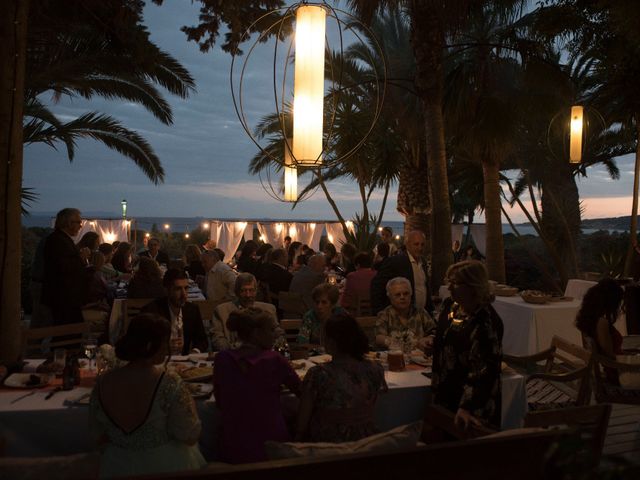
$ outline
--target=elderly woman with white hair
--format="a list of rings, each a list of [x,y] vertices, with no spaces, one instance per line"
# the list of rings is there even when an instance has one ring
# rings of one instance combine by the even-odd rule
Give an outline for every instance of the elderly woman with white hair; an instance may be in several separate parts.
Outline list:
[[[439,318],[434,344],[432,385],[434,392],[434,402],[455,413],[455,424],[465,429],[469,424],[478,425],[484,423],[499,429],[501,416],[501,370],[503,323],[491,305],[493,299],[486,269],[480,261],[473,260],[455,263],[448,270],[446,276],[452,298],[446,300]]]
[[[432,346],[433,339],[432,335],[436,328],[436,324],[430,315],[423,309],[417,309],[412,303],[412,289],[410,281],[403,277],[395,277],[387,282],[386,291],[391,304],[378,313],[376,324],[376,335],[375,339],[377,346],[387,349],[394,349],[398,348],[408,352],[414,349],[426,350]]]

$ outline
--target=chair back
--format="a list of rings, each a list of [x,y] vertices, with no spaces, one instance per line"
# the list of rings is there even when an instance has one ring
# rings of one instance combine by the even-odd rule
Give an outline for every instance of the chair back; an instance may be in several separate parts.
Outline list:
[[[357,295],[356,298],[356,306],[355,317],[363,317],[370,316],[373,314],[371,305],[370,296],[368,295],[363,296]]]
[[[590,351],[584,348],[574,344],[560,337],[554,335],[552,339],[551,346],[553,353],[547,360],[545,367],[545,372],[558,375],[572,374],[578,371],[584,372],[577,379],[562,383],[575,390],[575,406],[586,405],[590,402],[591,391],[590,378],[590,373],[592,366],[592,356]]]
[[[79,352],[82,337],[89,332],[88,325],[84,322],[79,323],[65,324],[56,326],[22,329],[22,348],[23,358],[42,358],[47,355],[43,350],[43,340],[51,337],[51,341],[47,344],[50,350],[63,347],[74,352]]]
[[[524,421],[524,427],[541,427],[545,428],[562,426],[575,427],[582,442],[582,447],[572,454],[576,456],[570,459],[581,465],[588,465],[592,468],[598,467],[603,448],[611,411],[611,404],[598,405],[571,407],[563,409],[529,412]]]
[[[280,327],[285,333],[285,337],[288,343],[292,344],[296,342],[298,334],[302,324],[302,319],[283,319],[279,321]]]
[[[359,316],[355,318],[357,322],[364,331],[367,336],[370,345],[375,345],[375,329],[377,317],[375,316]]]
[[[145,298],[141,299],[135,298],[137,299],[126,299],[124,303],[124,315],[122,323],[122,327],[120,330],[120,336],[124,335],[128,328],[130,322],[132,318],[139,314],[145,306],[154,301],[156,299],[150,298]]]
[[[284,291],[280,291],[278,295],[278,307],[282,312],[283,318],[287,319],[290,318],[301,318],[307,310],[302,294]]]
[[[567,285],[565,289],[564,296],[569,297],[576,299],[582,299],[589,288],[595,286],[598,282],[593,281],[578,279],[569,279]]]

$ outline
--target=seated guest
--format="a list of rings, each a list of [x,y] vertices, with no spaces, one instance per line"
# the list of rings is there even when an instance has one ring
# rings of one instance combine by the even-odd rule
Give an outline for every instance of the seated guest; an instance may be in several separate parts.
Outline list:
[[[186,274],[181,269],[169,269],[162,280],[165,288],[165,297],[157,299],[143,308],[143,312],[157,314],[167,319],[171,326],[171,339],[172,351],[181,351],[182,355],[186,355],[193,350],[206,351],[208,347],[208,341],[201,317],[199,308],[192,303],[187,302],[188,296],[188,280]]]
[[[302,242],[295,241],[289,244],[288,251],[288,257],[289,267],[293,269],[298,256],[301,254]]]
[[[120,242],[113,255],[111,262],[116,271],[123,273],[132,273],[131,259],[131,255],[132,245],[127,242]]]
[[[144,314],[133,318],[125,335],[117,342],[115,351],[118,358],[129,363],[124,366],[97,377],[96,385],[92,392],[89,411],[90,431],[101,447],[100,478],[106,477],[150,475],[203,468],[206,463],[197,446],[201,427],[193,399],[185,385],[177,374],[168,373],[160,366],[165,360],[171,327],[166,319],[156,315]]]
[[[331,242],[327,242],[324,247],[323,252],[325,256],[326,262],[326,267],[330,270],[335,270],[338,265],[339,267],[339,257],[337,251],[335,247]]]
[[[387,284],[386,289],[391,304],[378,313],[376,324],[376,343],[379,347],[387,349],[400,349],[408,352],[414,349],[426,349],[431,347],[433,342],[433,335],[436,325],[430,315],[423,309],[418,309],[411,303],[412,291],[410,281],[403,277],[392,278]]]
[[[235,298],[235,283],[237,274],[226,264],[221,259],[217,249],[210,251],[205,251],[201,256],[203,268],[206,271],[203,283],[202,289],[207,299],[211,301],[218,302],[230,301]]]
[[[390,251],[389,244],[382,242],[377,245],[373,265],[374,270],[378,270],[383,267],[384,263],[388,260]]]
[[[326,283],[322,283],[313,288],[312,293],[313,308],[306,312],[303,317],[302,322],[296,341],[300,344],[306,344],[323,345],[322,336],[324,332],[324,325],[331,316],[340,313],[344,313],[343,307],[338,306],[339,291],[336,286]]]
[[[96,232],[90,231],[84,234],[81,238],[77,245],[78,249],[88,248],[90,252],[94,252],[98,250],[100,243],[100,236]]]
[[[111,262],[113,256],[114,250],[112,245],[108,243],[101,243],[98,248],[99,252],[103,254],[104,258],[104,263],[101,270],[106,280],[109,281],[116,280],[120,273],[116,271]]]
[[[240,256],[237,261],[237,270],[240,272],[250,273],[255,276],[257,275],[260,264],[257,258],[257,254],[258,246],[256,242],[251,240],[248,240],[241,249]]]
[[[91,308],[104,308],[108,310],[109,306],[113,299],[113,293],[111,291],[102,271],[104,263],[104,256],[100,251],[95,251],[89,256],[90,265],[87,271],[88,276],[87,289],[87,294],[84,309],[91,305]]]
[[[199,274],[204,276],[205,272],[203,266],[201,262],[201,251],[199,247],[195,244],[188,244],[185,249],[185,264],[186,262],[185,270],[188,274],[191,279],[195,280]]]
[[[373,253],[375,255],[379,254],[378,249],[380,244],[383,243],[389,247],[389,251],[388,256],[395,255],[398,250],[393,238],[393,231],[391,227],[385,226],[380,233],[381,241],[374,249]]]
[[[301,294],[304,302],[308,309],[312,308],[313,304],[311,293],[314,287],[325,281],[325,276],[324,272],[325,266],[325,260],[323,254],[317,254],[310,258],[307,265],[305,265],[293,275],[289,290],[292,293],[297,293]]]
[[[265,243],[260,246],[256,252],[256,258],[259,263],[256,274],[255,275],[258,281],[265,281],[266,267],[269,264],[271,251],[273,250],[273,246],[269,243]]]
[[[139,260],[138,268],[131,279],[128,287],[127,298],[159,298],[167,296],[163,285],[162,274],[157,263],[153,260],[147,257],[141,257]]]
[[[354,260],[356,267],[356,271],[348,274],[346,278],[344,290],[340,300],[340,305],[344,308],[352,312],[356,312],[358,308],[358,301],[364,299],[368,300],[370,295],[370,285],[377,272],[371,268],[371,257],[369,253],[361,252],[355,256]]]
[[[451,265],[446,274],[452,298],[445,300],[439,319],[434,343],[432,384],[434,391],[434,402],[455,413],[454,423],[465,430],[469,424],[478,425],[484,422],[499,429],[501,418],[501,373],[503,325],[500,318],[490,304],[493,299],[486,270],[483,264],[477,261],[466,261]]]
[[[280,402],[281,385],[285,384],[294,394],[299,394],[300,379],[284,357],[272,349],[277,333],[277,322],[273,316],[261,310],[253,309],[245,309],[231,312],[227,321],[227,328],[236,335],[240,342],[238,348],[222,351],[216,357],[214,384],[214,392],[217,406],[221,412],[221,460],[230,463],[239,463],[267,461],[263,443],[268,440],[281,441],[290,441]]]
[[[581,306],[576,317],[576,325],[583,335],[594,342],[598,354],[616,361],[616,355],[623,354],[622,346],[623,338],[614,325],[618,317],[623,297],[623,289],[612,279],[603,279],[588,290],[582,300]],[[615,369],[605,368],[604,372],[609,383],[619,385],[618,373]]]
[[[345,276],[350,273],[355,271],[356,267],[354,261],[357,250],[355,246],[349,243],[344,243],[341,248],[340,253],[340,258],[341,268]]]
[[[332,361],[310,368],[304,379],[298,421],[296,439],[315,442],[341,442],[358,440],[371,435],[377,432],[374,422],[374,409],[379,391],[387,391],[383,368],[380,364],[363,359],[368,349],[367,337],[355,320],[347,314],[343,313],[331,317],[325,324],[324,345],[327,352],[332,355]]]
[[[150,258],[155,261],[160,265],[169,266],[170,260],[168,254],[160,249],[161,245],[159,239],[153,237],[148,239],[147,246],[147,250],[140,253],[139,256],[142,257],[146,257]]]
[[[276,297],[280,291],[289,291],[290,284],[292,279],[292,275],[287,269],[287,252],[282,248],[271,250],[270,258],[270,262],[265,265],[264,272],[264,281],[268,284],[270,293]]]
[[[249,273],[240,273],[236,279],[235,286],[235,294],[236,298],[233,301],[224,303],[215,307],[212,323],[212,339],[213,345],[216,350],[224,350],[239,346],[238,339],[234,331],[228,330],[227,321],[231,313],[238,310],[244,310],[250,308],[261,310],[271,315],[275,321],[277,321],[276,310],[272,304],[255,301],[257,293],[257,282],[254,276]]]

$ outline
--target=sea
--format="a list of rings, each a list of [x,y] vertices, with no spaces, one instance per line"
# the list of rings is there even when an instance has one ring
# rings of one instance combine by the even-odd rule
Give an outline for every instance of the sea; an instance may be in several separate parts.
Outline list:
[[[142,230],[151,230],[155,224],[157,230],[163,230],[165,223],[170,225],[169,232],[189,232],[211,219],[203,217],[161,217],[133,217],[128,219],[135,220],[135,228]],[[21,224],[25,227],[52,227],[55,213],[36,213],[29,215],[23,215]],[[257,219],[217,218],[214,220],[229,221],[245,220],[257,222],[278,221],[306,221],[322,223],[337,221],[332,219],[293,219],[289,220],[280,218],[276,219],[265,218]],[[392,228],[394,233],[402,235],[404,228],[404,221],[386,221],[382,220],[381,226],[388,226]],[[122,217],[115,214],[102,212],[88,212],[84,218],[103,219],[117,219]],[[517,231],[522,235],[532,235],[537,236],[535,229],[528,223],[516,224]],[[502,234],[514,233],[509,224],[502,224]],[[583,228],[582,233],[590,234],[600,230]],[[609,229],[610,233],[622,231]]]

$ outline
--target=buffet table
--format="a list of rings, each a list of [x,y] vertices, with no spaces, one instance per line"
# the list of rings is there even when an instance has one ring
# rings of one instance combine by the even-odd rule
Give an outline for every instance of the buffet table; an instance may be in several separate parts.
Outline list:
[[[75,404],[71,401],[91,392],[91,378],[84,378],[82,384],[70,391],[60,391],[46,401],[45,396],[54,389],[59,380],[14,403],[12,401],[31,392],[25,389],[0,388],[0,433],[6,438],[6,456],[39,456],[66,455],[93,450],[93,443],[88,431],[88,406],[84,404]],[[423,375],[424,368],[412,365],[405,371],[384,373],[390,390],[378,397],[375,413],[379,430],[386,430],[422,419],[425,406],[431,397],[430,380]],[[521,375],[504,372],[503,377],[502,425],[504,429],[520,427],[527,409],[524,379]],[[213,398],[196,401],[197,408],[203,427],[199,446],[208,460],[215,460],[217,429],[220,414]],[[294,408],[297,399],[289,394],[283,401],[290,409]]]

